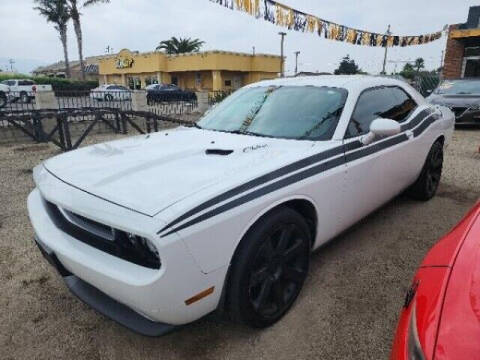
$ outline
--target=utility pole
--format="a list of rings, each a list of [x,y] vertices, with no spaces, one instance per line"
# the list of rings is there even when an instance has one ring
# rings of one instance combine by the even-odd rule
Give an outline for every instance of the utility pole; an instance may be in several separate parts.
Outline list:
[[[284,38],[287,34],[284,32],[280,32],[278,33],[281,37],[281,63],[280,70],[281,76],[283,79],[284,75]]]
[[[13,64],[16,62],[12,59],[9,59],[10,69],[10,70],[13,74]]]
[[[299,51],[298,51],[294,52],[294,53],[296,57],[295,60],[295,75],[297,75],[298,71],[298,57],[301,52]]]
[[[252,49],[253,56],[255,56],[256,52],[255,51],[255,46],[253,46]]]
[[[386,75],[386,64],[387,60],[388,46],[388,41],[385,47],[385,51],[383,65],[382,73],[380,74]],[[391,30],[390,32],[391,27],[389,24],[388,27],[386,34],[387,36],[391,35]]]

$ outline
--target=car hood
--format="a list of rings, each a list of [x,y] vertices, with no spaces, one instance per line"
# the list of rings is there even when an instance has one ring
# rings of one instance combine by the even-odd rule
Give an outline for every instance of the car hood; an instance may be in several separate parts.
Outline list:
[[[150,216],[154,216],[164,209],[197,193],[215,187],[215,192],[249,180],[274,168],[301,158],[315,146],[315,142],[277,139],[232,134],[189,128],[180,127],[173,130],[144,135],[86,147],[60,155],[46,161],[43,166],[52,174],[68,184],[99,197]]]
[[[437,105],[441,105],[449,107],[469,107],[473,105],[480,105],[480,95],[450,95],[434,94],[426,99],[431,103]]]

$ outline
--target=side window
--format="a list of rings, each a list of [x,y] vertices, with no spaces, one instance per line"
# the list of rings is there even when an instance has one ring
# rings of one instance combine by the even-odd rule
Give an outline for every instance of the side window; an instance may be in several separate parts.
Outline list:
[[[391,118],[399,122],[406,121],[413,112],[417,107],[417,103],[402,89],[398,87],[395,87],[391,89],[394,96],[397,102],[397,106],[394,113]]]
[[[401,122],[405,121],[417,105],[411,97],[401,89],[396,87],[381,87],[368,90],[362,93],[358,100],[357,104],[347,129],[346,138],[354,137],[366,134],[369,132],[370,125],[372,121],[378,118],[383,118],[392,119]]]

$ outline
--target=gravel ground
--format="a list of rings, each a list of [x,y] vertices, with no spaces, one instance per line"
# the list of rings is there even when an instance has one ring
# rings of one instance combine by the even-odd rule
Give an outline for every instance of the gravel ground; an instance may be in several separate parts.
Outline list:
[[[79,359],[214,359],[364,359],[384,359],[388,357],[399,310],[414,271],[429,248],[458,221],[480,196],[480,130],[456,130],[452,143],[446,153],[444,175],[437,196],[424,204],[400,196],[315,253],[312,258],[311,272],[303,291],[291,312],[278,324],[266,330],[259,331],[207,317],[163,338],[148,338],[137,335],[96,313],[71,295],[55,272],[44,260],[32,242],[32,231],[27,217],[26,197],[33,187],[30,169],[42,160],[54,155],[59,151],[52,145],[17,144],[0,146],[0,359],[74,358]],[[93,141],[106,140],[98,135]]]

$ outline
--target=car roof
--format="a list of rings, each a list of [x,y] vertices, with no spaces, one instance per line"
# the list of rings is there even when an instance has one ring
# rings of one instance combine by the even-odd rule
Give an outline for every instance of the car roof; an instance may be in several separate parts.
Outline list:
[[[268,80],[261,81],[257,83],[249,85],[248,87],[263,86],[273,86],[277,85],[284,86],[324,86],[344,88],[348,90],[361,89],[369,87],[382,86],[393,86],[395,85],[405,87],[406,83],[400,80],[392,78],[381,76],[357,75],[321,75],[319,76],[309,76]]]

